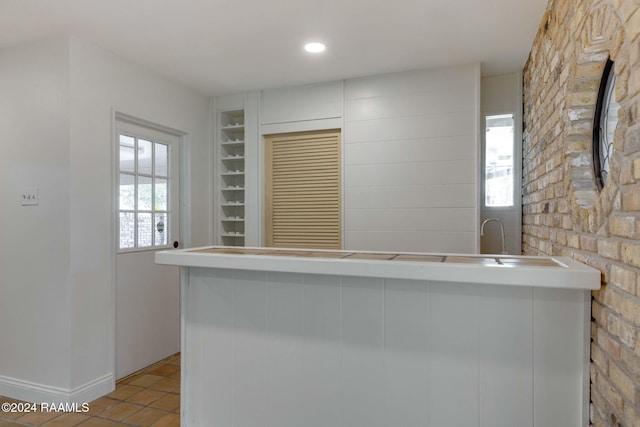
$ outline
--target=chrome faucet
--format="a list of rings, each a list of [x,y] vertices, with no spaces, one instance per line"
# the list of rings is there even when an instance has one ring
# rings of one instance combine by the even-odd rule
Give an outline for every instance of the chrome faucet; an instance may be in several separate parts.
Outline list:
[[[499,219],[495,218],[489,218],[482,222],[480,235],[484,237],[484,228],[487,223],[493,221],[497,222],[500,226],[501,230],[502,248],[502,254],[507,254],[505,237],[504,228],[502,223]]]

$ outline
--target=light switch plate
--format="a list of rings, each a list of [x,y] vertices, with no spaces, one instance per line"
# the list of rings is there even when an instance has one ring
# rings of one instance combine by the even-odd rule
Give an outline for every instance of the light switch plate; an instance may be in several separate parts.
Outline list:
[[[25,188],[21,191],[20,195],[21,205],[24,206],[34,206],[38,205],[39,201],[38,194],[38,188],[33,187],[31,188]]]

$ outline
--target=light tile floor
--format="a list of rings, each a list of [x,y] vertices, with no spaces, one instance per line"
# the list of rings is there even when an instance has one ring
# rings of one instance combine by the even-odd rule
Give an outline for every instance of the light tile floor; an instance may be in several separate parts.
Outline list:
[[[66,413],[48,412],[16,413],[0,411],[0,427],[103,427],[118,426],[141,427],[179,427],[180,421],[180,354],[178,353],[126,377],[117,382],[115,391],[90,403],[88,413]],[[0,396],[0,403],[19,401]]]

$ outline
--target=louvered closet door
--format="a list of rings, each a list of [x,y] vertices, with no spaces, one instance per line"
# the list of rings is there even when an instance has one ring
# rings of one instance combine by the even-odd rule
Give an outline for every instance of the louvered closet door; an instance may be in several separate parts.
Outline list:
[[[332,130],[265,136],[266,146],[266,245],[273,247],[341,249],[341,163],[340,130]]]

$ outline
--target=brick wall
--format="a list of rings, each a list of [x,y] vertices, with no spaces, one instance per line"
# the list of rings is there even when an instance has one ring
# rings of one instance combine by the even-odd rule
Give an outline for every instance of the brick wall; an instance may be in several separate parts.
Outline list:
[[[524,71],[523,214],[523,253],[530,255],[546,254],[568,256],[599,269],[602,273],[603,289],[593,293],[591,336],[592,340],[591,387],[591,423],[595,426],[640,427],[640,0],[551,0],[543,18]],[[614,61],[617,79],[616,96],[621,105],[619,125],[614,138],[615,151],[607,184],[601,192],[596,188],[591,151],[592,128],[599,83],[608,56]]]

